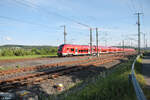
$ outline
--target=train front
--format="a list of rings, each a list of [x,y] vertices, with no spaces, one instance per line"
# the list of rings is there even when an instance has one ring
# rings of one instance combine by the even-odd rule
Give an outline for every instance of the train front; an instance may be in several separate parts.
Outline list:
[[[57,54],[59,57],[63,56],[63,50],[64,44],[63,44],[59,46],[58,49]]]

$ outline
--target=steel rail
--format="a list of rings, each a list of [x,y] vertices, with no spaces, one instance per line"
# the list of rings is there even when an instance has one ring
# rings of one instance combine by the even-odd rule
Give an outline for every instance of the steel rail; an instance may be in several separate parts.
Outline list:
[[[92,59],[98,59],[94,57],[90,59],[87,58],[89,57],[87,57],[74,61],[68,61],[56,63],[48,64],[41,65],[35,66],[31,66],[19,68],[13,69],[2,71],[0,71],[0,77],[5,75],[15,73],[24,72],[38,70],[42,69],[55,67],[59,66],[63,66],[68,64],[72,64],[84,62]],[[104,55],[102,57],[114,56],[116,55]]]
[[[24,76],[20,76],[16,77],[6,80],[2,80],[0,86],[1,90],[6,90],[8,89],[17,87],[29,84],[35,84],[33,83],[38,82],[51,78],[56,77],[70,73],[75,71],[80,70],[87,68],[88,68],[87,66],[94,64],[96,65],[97,63],[98,65],[102,64],[113,61],[113,60],[121,58],[119,57],[112,57],[114,58],[107,59],[105,58],[103,62],[101,59],[93,60],[84,64],[78,65],[79,66],[74,66],[66,68],[59,69],[54,71],[39,72],[37,73],[31,74]],[[102,62],[99,62],[100,61]]]
[[[135,75],[135,71],[134,70],[135,64],[137,60],[140,56],[139,54],[134,61],[132,65],[131,73],[130,78],[132,79],[130,79],[132,82],[134,89],[136,93],[136,96],[138,100],[147,100],[138,82],[136,79]]]

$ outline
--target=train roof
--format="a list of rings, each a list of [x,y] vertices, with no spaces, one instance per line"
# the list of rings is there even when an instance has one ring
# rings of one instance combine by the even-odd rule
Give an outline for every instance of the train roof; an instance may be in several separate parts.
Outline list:
[[[91,47],[88,45],[81,45],[69,44],[63,44],[59,46],[75,46],[82,47],[80,46],[87,47]],[[100,48],[107,48],[109,47],[101,46],[97,46]],[[93,47],[96,47],[94,44]]]
[[[59,46],[70,46],[70,47],[74,46],[84,48],[90,48],[90,46],[88,45],[82,45],[70,44],[62,44]],[[109,49],[107,48],[114,49],[123,49],[123,48],[121,48],[110,46],[98,46],[98,48],[102,48]],[[131,50],[135,50],[132,48],[124,48],[125,49],[128,50],[126,49]],[[96,47],[94,44],[93,47]]]
[[[70,47],[74,46],[75,47],[81,47],[85,48],[83,47],[88,48],[90,47],[87,45],[80,45],[68,44],[63,44],[59,46],[65,46],[66,48],[66,46]]]
[[[82,45],[70,44],[62,44],[62,45],[71,46],[89,46],[87,45]],[[60,45],[60,46],[61,46],[61,45]]]

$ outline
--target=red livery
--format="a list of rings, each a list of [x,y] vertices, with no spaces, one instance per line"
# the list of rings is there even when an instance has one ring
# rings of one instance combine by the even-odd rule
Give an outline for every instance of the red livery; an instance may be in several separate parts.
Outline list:
[[[86,45],[77,45],[67,44],[63,44],[59,46],[58,49],[57,55],[60,56],[66,56],[81,55],[90,55],[91,49],[90,51],[90,46]],[[126,52],[130,51],[131,52],[136,51],[134,49],[128,48],[123,49],[123,48],[112,47],[98,46],[98,53],[110,53],[121,52],[125,51]],[[96,46],[92,46],[92,54],[96,54],[97,52],[97,47]]]

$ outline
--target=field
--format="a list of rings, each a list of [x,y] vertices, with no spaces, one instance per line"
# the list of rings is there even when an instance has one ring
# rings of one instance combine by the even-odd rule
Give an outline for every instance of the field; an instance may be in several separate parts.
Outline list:
[[[34,58],[43,58],[48,57],[57,56],[56,52],[55,54],[47,55],[34,55],[20,56],[3,56],[5,57],[1,56],[0,59],[0,60],[4,60],[13,59],[21,59]]]
[[[3,46],[0,46],[0,60],[13,59],[19,59],[34,58],[40,58],[45,57],[56,56],[57,54],[57,47],[47,46],[31,46],[15,45],[7,45]]]

